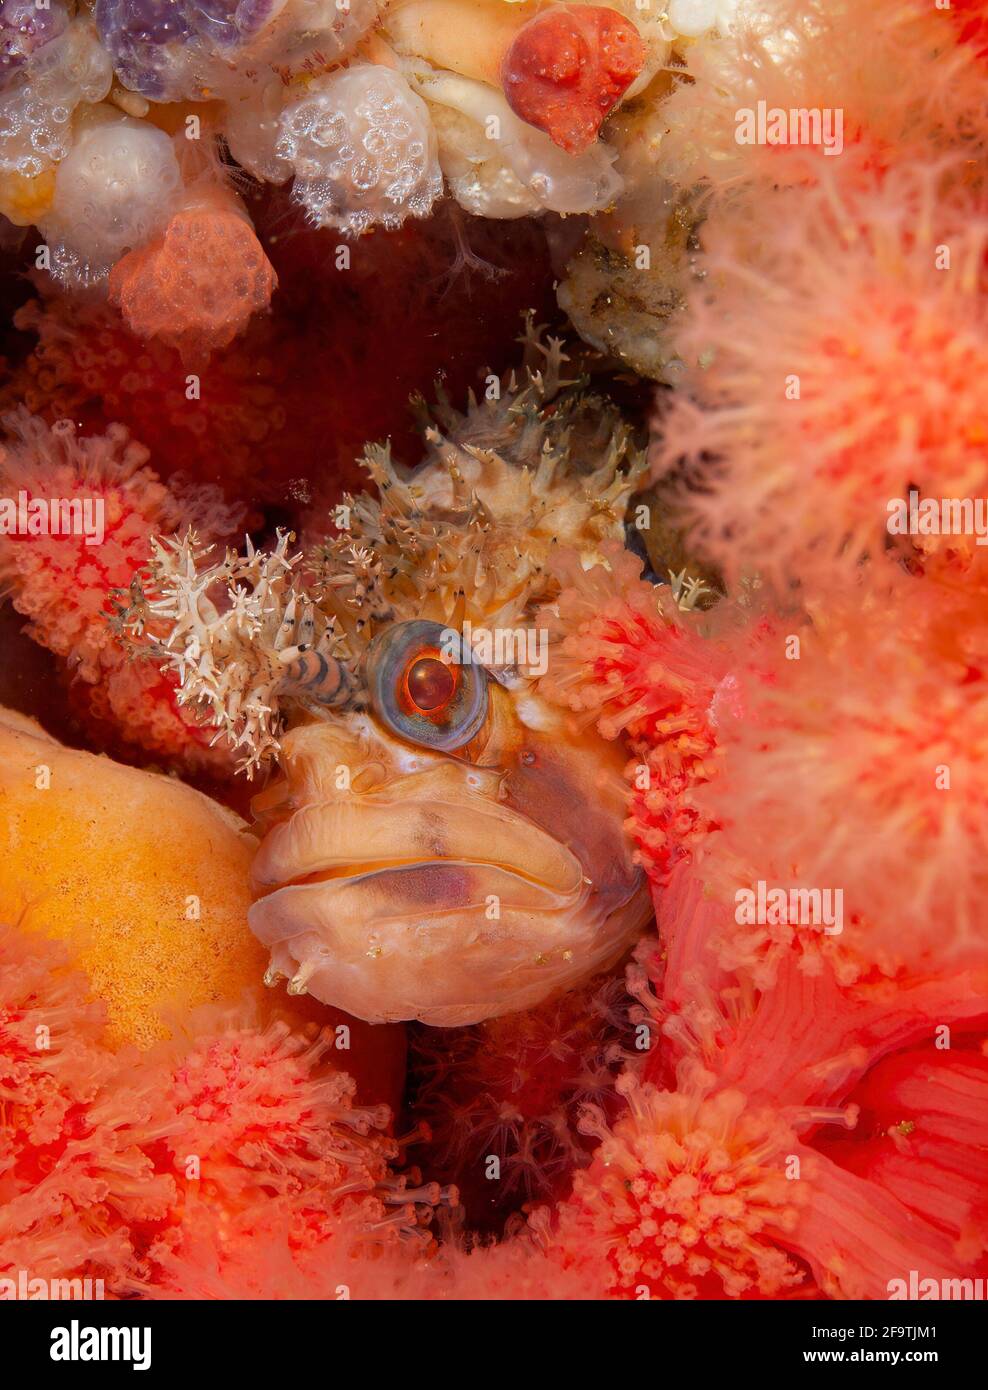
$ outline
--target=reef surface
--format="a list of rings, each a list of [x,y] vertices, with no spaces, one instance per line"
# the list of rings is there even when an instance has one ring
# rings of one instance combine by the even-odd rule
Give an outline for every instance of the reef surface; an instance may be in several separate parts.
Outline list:
[[[0,1292],[19,1280],[99,1279],[110,1296],[130,1299],[339,1298],[500,1300],[965,1298],[988,1278],[988,560],[988,4],[915,0],[239,0],[0,0],[0,1227]]]

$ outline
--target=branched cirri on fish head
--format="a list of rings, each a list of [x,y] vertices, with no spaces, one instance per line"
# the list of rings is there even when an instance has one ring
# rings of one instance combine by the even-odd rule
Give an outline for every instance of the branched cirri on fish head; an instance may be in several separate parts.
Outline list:
[[[182,682],[181,694],[241,750],[249,771],[276,754],[281,772],[254,800],[263,840],[254,864],[253,932],[272,950],[268,976],[367,1020],[461,1025],[529,1007],[618,958],[648,916],[647,895],[624,834],[624,753],[540,698],[537,683],[553,656],[538,614],[555,596],[551,557],[559,548],[575,549],[588,560],[623,533],[624,510],[642,469],[627,430],[612,407],[561,376],[564,355],[529,331],[525,379],[505,382],[499,396],[459,415],[443,403],[426,424],[427,460],[413,473],[395,467],[386,448],[369,449],[365,461],[379,494],[348,499],[337,519],[343,525],[303,557],[291,557],[283,535],[275,551],[207,564],[190,539],[159,546],[149,585],[147,629]]]

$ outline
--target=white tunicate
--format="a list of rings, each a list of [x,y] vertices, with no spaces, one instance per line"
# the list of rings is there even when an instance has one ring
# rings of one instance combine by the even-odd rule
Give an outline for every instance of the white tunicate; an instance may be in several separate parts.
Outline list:
[[[532,191],[546,209],[563,214],[596,212],[611,206],[622,192],[623,181],[615,169],[616,151],[599,141],[579,155],[569,155],[552,142],[548,136],[518,121],[513,140],[508,132],[503,143],[507,159],[513,171],[523,185]]]
[[[365,34],[377,21],[379,10],[378,0],[287,0],[287,4],[271,29],[280,48],[280,55],[286,66],[294,70],[310,55],[319,53],[323,65],[331,61],[335,62],[352,54]]]
[[[377,24],[379,9],[378,0],[310,0],[287,0],[265,28],[237,54],[227,54],[224,63],[214,65],[207,73],[211,88],[233,101],[251,84],[259,81],[264,87],[275,72],[287,83],[320,71],[353,56],[361,39]]]
[[[727,8],[720,0],[669,0],[667,7],[668,22],[675,33],[688,38],[698,38],[717,26],[721,11]]]
[[[0,171],[34,177],[68,154],[72,144],[72,114],[81,103],[98,103],[109,93],[113,75],[112,64],[88,21],[74,21],[63,34],[43,47],[22,72],[18,73],[0,97]]]
[[[442,173],[438,162],[436,136],[425,104],[398,73],[386,67],[364,64],[341,71],[312,84],[303,97],[284,110],[277,153],[294,167],[293,199],[304,207],[313,225],[334,227],[349,235],[358,235],[374,224],[395,229],[410,215],[425,216],[442,190]]]
[[[97,108],[81,131],[69,155],[57,168],[52,206],[42,225],[51,253],[53,273],[66,280],[87,284],[100,280],[126,251],[142,246],[161,228],[176,206],[182,186],[179,168],[170,137],[152,125],[112,112],[110,108]]]
[[[510,219],[533,215],[542,210],[536,196],[523,186],[507,164],[502,154],[485,137],[483,129],[474,121],[452,107],[435,103],[427,103],[438,137],[440,162],[450,193],[464,210],[474,215],[498,219]]]
[[[450,107],[475,122],[492,155],[496,153],[524,190],[534,197],[539,207],[564,214],[596,212],[610,206],[623,190],[623,181],[614,167],[617,153],[601,141],[575,156],[556,146],[547,135],[517,118],[501,92],[483,83],[454,74],[422,68],[415,71],[416,85],[431,102]],[[494,210],[473,206],[468,209],[490,216],[505,215]]]
[[[226,51],[217,59],[205,51],[198,64],[206,86],[233,103],[256,85],[269,91],[271,76],[278,74],[287,81],[324,69],[352,56],[363,38],[379,18],[379,0],[272,0],[271,19],[257,35],[239,49]],[[241,124],[238,138],[250,149],[250,136]],[[273,181],[281,182],[291,174],[282,169]],[[265,150],[269,143],[266,133],[257,146]],[[277,157],[266,153],[260,157],[264,162]]]
[[[535,194],[524,187],[513,172],[502,160],[493,159],[477,165],[464,173],[447,176],[450,192],[460,206],[473,215],[503,220],[528,216],[541,212],[541,206]]]
[[[292,176],[292,164],[277,153],[277,146],[281,136],[280,122],[285,90],[279,78],[255,89],[244,100],[229,102],[224,125],[224,134],[231,154],[243,168],[259,180],[280,184]]]

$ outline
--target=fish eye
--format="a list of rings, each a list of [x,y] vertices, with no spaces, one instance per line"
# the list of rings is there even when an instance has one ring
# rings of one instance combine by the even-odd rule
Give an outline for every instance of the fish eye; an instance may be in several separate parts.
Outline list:
[[[407,670],[405,677],[405,687],[410,704],[420,712],[430,713],[447,708],[454,695],[456,687],[455,677],[449,666],[435,656],[426,655],[416,658]]]
[[[486,719],[488,708],[487,672],[475,662],[461,659],[462,641],[457,631],[427,620],[413,620],[394,624],[372,640],[367,657],[367,683],[374,713],[390,730],[401,737],[437,750],[450,751],[460,748],[474,738]]]

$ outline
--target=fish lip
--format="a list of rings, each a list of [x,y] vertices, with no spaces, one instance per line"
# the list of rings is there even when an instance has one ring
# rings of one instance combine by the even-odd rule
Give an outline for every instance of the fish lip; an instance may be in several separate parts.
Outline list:
[[[274,891],[284,887],[312,886],[321,883],[352,883],[421,868],[445,868],[471,870],[487,870],[507,875],[560,899],[577,898],[581,886],[586,887],[587,881],[583,874],[571,890],[560,890],[536,875],[531,874],[512,864],[499,860],[485,860],[436,856],[401,860],[371,862],[355,865],[355,871],[335,873],[327,870],[318,871],[284,880]]]
[[[546,836],[574,862],[579,872],[571,888],[561,889],[516,864],[498,859],[471,858],[437,855],[425,855],[385,860],[348,860],[345,866],[328,864],[308,871],[273,880],[269,878],[258,879],[253,864],[250,871],[251,888],[257,900],[282,888],[294,886],[306,886],[314,883],[352,881],[415,868],[448,866],[468,869],[501,871],[560,899],[576,897],[589,884],[584,863],[574,849],[552,832],[521,812],[498,803],[496,808],[500,818],[512,824],[517,831]],[[394,806],[434,808],[436,803],[428,798],[412,798]],[[322,805],[331,806],[331,801],[307,803],[305,809],[315,809]],[[488,815],[493,808],[490,803],[482,809]]]
[[[248,920],[254,933],[270,950],[277,941],[289,940],[300,934],[306,909],[299,907],[322,888],[348,893],[373,892],[373,881],[389,875],[396,877],[406,872],[428,866],[447,866],[454,870],[490,869],[492,877],[474,901],[448,902],[441,896],[428,904],[428,917],[433,926],[486,918],[487,906],[484,895],[493,888],[508,907],[521,912],[549,917],[581,912],[591,897],[591,889],[583,877],[564,893],[532,877],[522,877],[501,863],[494,865],[465,860],[439,859],[410,861],[362,873],[325,878],[317,875],[306,880],[286,881],[255,898],[248,909]],[[381,929],[389,923],[406,921],[418,911],[413,901],[396,904],[373,921]],[[524,887],[535,901],[524,904],[513,903],[507,891],[511,880]],[[278,928],[275,935],[269,928],[278,922],[279,904],[288,911],[288,929]],[[276,916],[270,922],[266,915],[273,910]],[[552,932],[545,939],[551,944]]]

